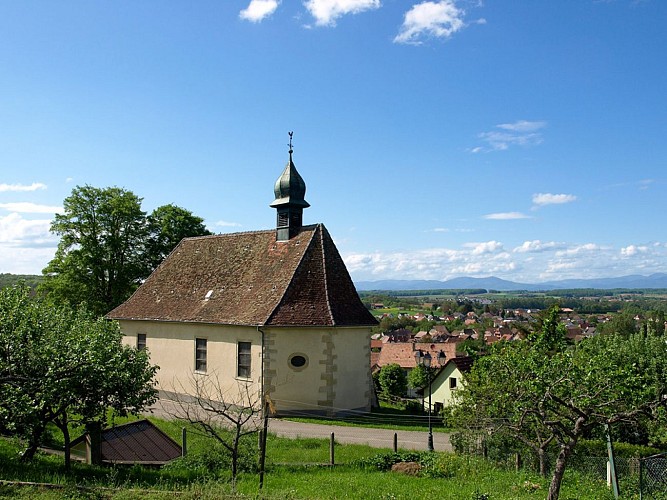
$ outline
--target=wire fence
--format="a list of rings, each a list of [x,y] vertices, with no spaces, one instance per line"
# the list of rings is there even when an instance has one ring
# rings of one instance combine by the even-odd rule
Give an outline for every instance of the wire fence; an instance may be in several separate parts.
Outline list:
[[[667,454],[660,454],[644,458],[639,461],[639,480],[640,498],[645,499],[667,499]]]

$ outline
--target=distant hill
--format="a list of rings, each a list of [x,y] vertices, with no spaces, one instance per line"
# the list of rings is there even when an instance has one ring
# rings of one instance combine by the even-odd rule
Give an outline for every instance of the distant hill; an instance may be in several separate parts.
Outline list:
[[[519,283],[498,278],[493,276],[484,278],[461,277],[444,281],[432,280],[390,280],[364,281],[354,282],[358,291],[383,290],[412,290],[482,289],[504,291],[539,291],[559,289],[582,289],[586,288],[595,289],[652,289],[667,288],[667,273],[656,273],[648,276],[632,275],[613,278],[559,280],[533,284]]]
[[[11,286],[16,283],[22,280],[26,282],[26,284],[32,288],[36,288],[44,279],[42,275],[19,275],[7,273],[0,273],[0,288]]]

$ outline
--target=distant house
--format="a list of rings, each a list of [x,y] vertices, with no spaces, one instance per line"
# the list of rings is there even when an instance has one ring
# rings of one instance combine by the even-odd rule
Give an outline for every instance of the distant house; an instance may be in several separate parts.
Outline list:
[[[168,397],[170,392],[193,394],[196,379],[218,380],[221,394],[231,403],[237,403],[247,396],[259,406],[265,397],[269,398],[278,414],[309,412],[331,414],[370,410],[373,392],[370,368],[370,334],[377,321],[363,305],[333,240],[323,224],[302,226],[302,210],[310,205],[304,199],[306,187],[293,162],[290,148],[289,162],[275,184],[275,201],[270,205],[277,210],[277,228],[272,230],[217,235],[184,239],[127,301],[106,316],[119,321],[126,344],[149,349],[151,361],[160,367],[157,378],[162,397]]]
[[[451,405],[453,401],[453,395],[457,389],[461,387],[462,379],[464,374],[470,371],[474,360],[472,357],[455,357],[447,360],[434,377],[431,384],[431,399],[432,411],[436,413],[440,411],[442,407]],[[424,388],[424,408],[428,410],[429,399],[428,386]]]
[[[417,365],[415,355],[419,349],[425,354],[428,352],[431,356],[432,360],[432,366],[438,368],[438,356],[441,351],[445,354],[446,358],[455,358],[457,343],[432,343],[434,344],[406,342],[408,343],[392,343],[384,344],[374,365],[374,370],[378,370],[385,366],[392,364],[398,364],[405,371],[406,375]],[[408,389],[408,397],[414,397],[418,394],[416,390]]]

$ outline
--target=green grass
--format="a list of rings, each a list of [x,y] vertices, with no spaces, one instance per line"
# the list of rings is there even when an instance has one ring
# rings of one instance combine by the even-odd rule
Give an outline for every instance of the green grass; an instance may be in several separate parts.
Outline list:
[[[332,467],[313,465],[329,462],[329,443],[327,439],[285,439],[271,435],[268,439],[267,466],[264,487],[260,495],[258,488],[258,476],[254,473],[241,473],[234,494],[226,471],[215,475],[195,473],[191,470],[175,467],[159,470],[137,467],[95,467],[75,463],[71,472],[65,472],[62,457],[39,453],[30,464],[19,463],[20,444],[17,440],[0,439],[0,479],[14,481],[29,481],[62,485],[64,489],[45,489],[40,487],[0,484],[0,498],[37,498],[50,500],[58,498],[133,499],[174,499],[255,498],[278,499],[417,499],[421,498],[472,499],[475,492],[489,495],[489,499],[540,499],[546,496],[548,480],[525,472],[517,473],[500,469],[480,458],[434,453],[441,477],[411,477],[375,469],[368,465],[375,463],[372,458],[389,451],[358,445],[337,445],[335,462],[343,464]],[[604,483],[567,471],[561,497],[565,500],[604,500],[611,497]],[[209,439],[191,429],[188,440],[188,448],[192,455],[211,451],[212,447]],[[179,440],[182,423],[151,419],[168,434]],[[249,445],[254,446],[254,437]]]

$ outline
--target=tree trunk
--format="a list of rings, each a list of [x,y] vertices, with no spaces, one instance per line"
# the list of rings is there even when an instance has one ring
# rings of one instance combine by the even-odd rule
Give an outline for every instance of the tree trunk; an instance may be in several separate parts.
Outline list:
[[[539,473],[542,477],[546,477],[547,473],[546,453],[544,448],[539,448],[538,450],[539,472]]]
[[[550,484],[548,493],[547,500],[558,500],[560,488],[568,460],[576,443],[576,439],[572,439],[569,443],[562,445],[556,462],[552,480]]]
[[[236,484],[237,471],[239,451],[240,434],[240,430],[237,424],[236,433],[233,440],[232,459],[232,491],[235,492]]]
[[[67,415],[66,412],[60,419],[56,418],[52,421],[56,426],[62,432],[64,444],[64,462],[66,471],[70,471],[71,465],[70,436],[68,426],[68,422]]]
[[[22,454],[20,459],[22,462],[26,462],[32,460],[39,446],[41,441],[41,437],[45,429],[45,425],[40,422],[40,423],[33,428],[29,441],[28,445],[26,449]]]
[[[69,472],[71,468],[71,448],[70,443],[71,443],[69,431],[67,423],[67,419],[65,416],[64,421],[64,425],[61,430],[63,435],[64,445],[64,458],[65,470]]]

